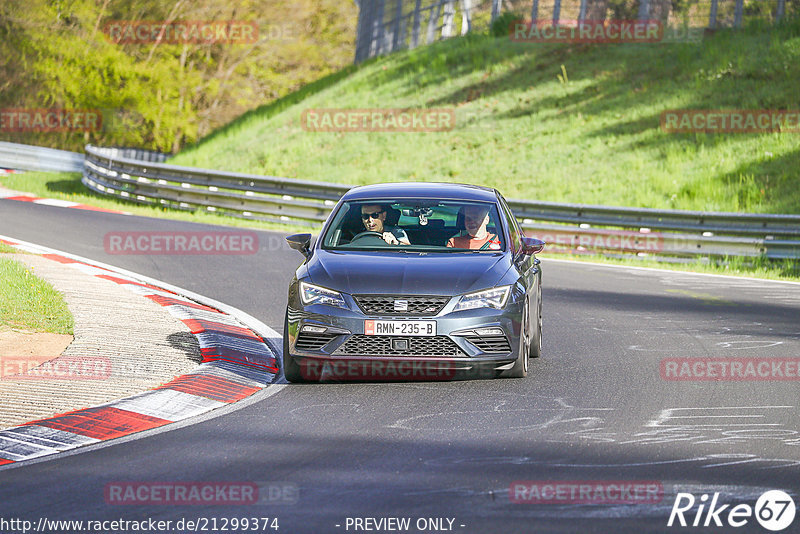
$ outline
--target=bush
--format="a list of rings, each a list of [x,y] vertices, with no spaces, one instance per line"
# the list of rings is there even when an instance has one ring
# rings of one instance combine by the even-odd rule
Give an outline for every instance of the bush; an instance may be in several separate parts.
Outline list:
[[[500,14],[492,23],[490,29],[490,35],[494,37],[505,37],[510,35],[512,26],[515,22],[526,22],[523,16],[517,13],[507,11]]]

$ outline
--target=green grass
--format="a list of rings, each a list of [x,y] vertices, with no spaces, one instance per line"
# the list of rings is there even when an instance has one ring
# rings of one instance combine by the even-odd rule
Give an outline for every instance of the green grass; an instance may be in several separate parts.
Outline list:
[[[218,225],[272,230],[289,233],[316,231],[321,228],[321,224],[313,227],[304,227],[232,217],[210,212],[203,210],[187,211],[151,206],[127,201],[118,197],[103,196],[88,189],[80,182],[81,176],[77,173],[26,172],[0,176],[0,185],[13,190],[29,193],[41,197],[65,200],[102,208],[126,212],[140,216]]]
[[[73,318],[62,297],[49,283],[33,275],[32,271],[13,259],[0,258],[0,323],[16,329],[38,332],[48,332],[62,334],[73,334]],[[6,252],[9,247],[3,245],[0,252]]]
[[[671,109],[800,109],[800,20],[777,27],[754,25],[742,30],[722,30],[698,44],[550,45],[514,43],[507,39],[474,34],[367,62],[335,78],[329,77],[304,94],[297,93],[257,110],[174,157],[171,163],[287,177],[360,184],[390,181],[455,181],[496,186],[509,198],[695,210],[800,213],[800,133],[735,134],[672,134],[660,131],[660,112]],[[404,108],[455,108],[457,128],[448,132],[410,133],[307,133],[299,126],[302,111],[309,108]]]

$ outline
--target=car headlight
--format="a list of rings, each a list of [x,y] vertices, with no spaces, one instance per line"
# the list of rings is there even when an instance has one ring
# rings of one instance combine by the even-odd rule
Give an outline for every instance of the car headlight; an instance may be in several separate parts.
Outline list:
[[[511,286],[507,285],[466,294],[461,297],[455,307],[455,311],[465,310],[484,307],[489,307],[498,309],[502,309],[507,302]]]
[[[304,282],[300,282],[300,296],[301,300],[304,305],[315,304],[323,304],[336,307],[347,308],[345,301],[340,293],[329,289]]]

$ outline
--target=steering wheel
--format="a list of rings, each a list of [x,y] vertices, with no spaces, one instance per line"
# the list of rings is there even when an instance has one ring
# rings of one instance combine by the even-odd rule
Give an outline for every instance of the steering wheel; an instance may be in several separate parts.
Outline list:
[[[355,244],[357,240],[362,242],[358,245],[367,245],[372,246],[376,245],[381,246],[389,246],[383,238],[381,232],[369,231],[364,231],[354,236],[351,240],[349,244]]]

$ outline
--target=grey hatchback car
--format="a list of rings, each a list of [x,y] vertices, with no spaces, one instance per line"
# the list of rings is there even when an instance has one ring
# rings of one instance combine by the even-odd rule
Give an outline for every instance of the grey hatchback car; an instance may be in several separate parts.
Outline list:
[[[469,185],[442,183],[387,183],[351,188],[332,210],[313,246],[310,233],[287,236],[288,245],[305,256],[289,286],[284,332],[283,371],[289,382],[329,380],[431,380],[482,377],[526,377],[530,358],[540,356],[542,337],[541,267],[535,256],[545,246],[542,241],[524,236],[504,197],[495,189]]]

